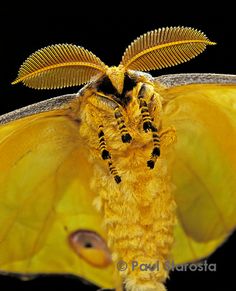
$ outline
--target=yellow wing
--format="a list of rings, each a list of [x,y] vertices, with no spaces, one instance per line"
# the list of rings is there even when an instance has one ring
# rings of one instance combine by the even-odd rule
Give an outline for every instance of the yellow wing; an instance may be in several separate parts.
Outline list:
[[[68,242],[68,238],[74,233],[80,230],[93,231],[105,239],[106,235],[101,226],[101,219],[91,206],[95,195],[89,188],[89,178],[91,171],[84,147],[78,133],[78,125],[66,115],[67,105],[74,97],[67,96],[50,100],[4,116],[0,120],[0,153],[1,157],[0,172],[0,270],[5,272],[30,273],[64,273],[75,274],[103,287],[109,288],[113,287],[112,264],[101,268],[90,264],[75,253]],[[176,126],[178,138],[175,150],[175,161],[173,165],[173,181],[176,187],[175,195],[178,206],[178,223],[175,230],[176,242],[173,251],[175,264],[199,259],[212,253],[234,229],[236,220],[235,176],[236,158],[233,154],[236,143],[235,104],[236,86],[218,84],[178,85],[182,82],[186,84],[185,77],[178,75],[180,81],[176,82],[170,76],[156,80],[164,86],[160,92],[164,99],[163,127]],[[203,83],[198,77],[196,83]],[[169,79],[171,86],[167,87]],[[225,79],[222,83],[228,83]]]
[[[57,98],[25,108],[3,116],[0,121],[0,149],[1,162],[0,169],[0,271],[28,274],[48,273],[73,274],[84,278],[100,286],[111,288],[113,279],[111,273],[113,269],[111,263],[101,267],[91,264],[76,253],[69,242],[70,236],[81,230],[93,232],[105,240],[105,234],[101,226],[101,219],[92,206],[94,195],[89,189],[89,180],[91,169],[88,163],[85,149],[78,132],[78,124],[69,118],[66,114],[67,103],[75,96],[66,96],[62,98]],[[96,253],[91,247],[88,251]],[[85,250],[83,255],[87,255]]]
[[[175,245],[173,251],[175,263],[181,263],[198,260],[209,255],[235,230],[236,223],[236,156],[235,152],[236,146],[236,76],[201,74],[182,74],[158,77],[156,82],[163,87],[160,93],[164,99],[163,127],[174,126],[177,132],[177,142],[175,146],[172,171],[177,205],[178,221],[175,231]]]

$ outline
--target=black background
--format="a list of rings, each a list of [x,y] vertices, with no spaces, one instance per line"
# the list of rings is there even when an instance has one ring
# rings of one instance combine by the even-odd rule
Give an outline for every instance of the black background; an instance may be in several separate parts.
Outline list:
[[[87,1],[83,4],[68,1],[56,3],[53,9],[48,8],[49,3],[33,2],[29,5],[18,7],[12,4],[1,8],[0,16],[1,32],[0,58],[1,62],[0,95],[0,113],[4,113],[35,102],[66,93],[76,92],[79,88],[73,88],[51,91],[39,91],[26,88],[21,85],[12,86],[10,82],[16,77],[19,66],[29,55],[38,49],[51,44],[62,43],[72,43],[80,45],[90,50],[103,60],[108,65],[118,65],[125,48],[139,35],[156,28],[168,26],[190,26],[203,31],[213,41],[217,41],[217,46],[209,47],[203,54],[189,62],[172,68],[154,72],[155,76],[162,74],[193,72],[206,72],[236,74],[235,41],[235,16],[231,13],[234,9],[225,1],[219,8],[217,2],[207,10],[204,3],[193,3],[183,4],[179,2],[174,5],[170,3],[160,5],[157,1],[153,2],[147,1],[139,2],[110,2],[110,4],[92,3]],[[224,290],[228,291],[235,290],[235,250],[236,236],[235,234],[209,258],[209,263],[217,263],[217,272],[175,272],[171,274],[171,280],[168,280],[167,285],[169,291],[180,290]],[[15,278],[0,276],[0,290],[51,290],[96,290],[96,288],[84,285],[78,280],[74,278],[56,277],[43,277],[27,282],[22,282]]]

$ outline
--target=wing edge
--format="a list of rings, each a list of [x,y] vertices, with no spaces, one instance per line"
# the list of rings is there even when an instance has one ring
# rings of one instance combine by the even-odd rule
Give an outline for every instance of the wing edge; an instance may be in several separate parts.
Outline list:
[[[2,125],[15,120],[35,114],[44,112],[59,109],[63,109],[64,104],[67,104],[79,96],[79,92],[74,94],[68,94],[55,97],[46,100],[17,109],[8,113],[4,114],[0,116],[0,125]]]
[[[164,75],[154,78],[154,82],[159,84],[160,86],[164,86],[165,88],[169,88],[177,86],[187,85],[194,84],[236,84],[236,75],[225,74],[205,73],[184,73],[182,74],[174,74]]]

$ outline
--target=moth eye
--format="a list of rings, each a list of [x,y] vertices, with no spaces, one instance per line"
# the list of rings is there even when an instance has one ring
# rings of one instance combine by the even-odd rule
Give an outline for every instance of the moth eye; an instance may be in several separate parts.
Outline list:
[[[78,230],[80,231],[73,232],[69,237],[69,241],[70,245],[77,255],[79,256],[83,259],[88,263],[95,267],[102,268],[106,267],[110,264],[112,263],[111,256],[110,252],[103,238],[96,233],[95,232],[83,230]]]

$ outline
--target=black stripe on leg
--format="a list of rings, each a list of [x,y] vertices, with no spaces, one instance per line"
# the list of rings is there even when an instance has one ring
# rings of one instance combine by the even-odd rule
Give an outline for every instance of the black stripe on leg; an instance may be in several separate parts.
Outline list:
[[[128,133],[123,116],[118,106],[117,108],[116,106],[114,115],[117,121],[118,126],[121,136],[122,142],[125,143],[130,143],[132,139],[131,135]]]
[[[110,154],[108,150],[104,149],[102,152],[102,156],[103,160],[106,160],[111,158]]]
[[[131,135],[129,133],[125,133],[127,134],[122,135],[122,142],[125,143],[130,143],[132,139]]]
[[[98,134],[99,139],[100,138],[104,136],[104,132],[101,130]]]
[[[121,178],[118,174],[117,170],[116,169],[113,165],[111,159],[108,163],[109,170],[110,172],[113,176],[116,183],[119,184],[121,182]]]
[[[152,156],[156,156],[159,157],[160,155],[160,148],[158,147],[154,147],[154,148],[152,152]]]
[[[98,136],[99,140],[99,147],[101,154],[103,160],[106,160],[111,158],[111,156],[109,152],[106,147],[106,144],[105,137],[103,129],[103,125],[100,125],[99,128]]]

